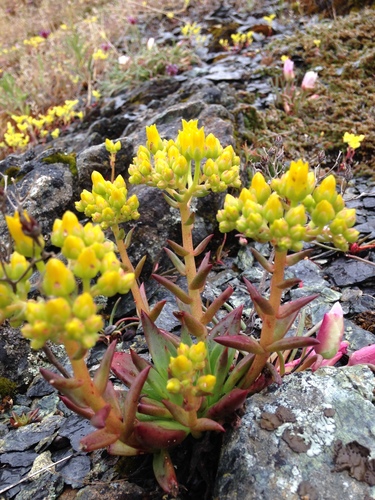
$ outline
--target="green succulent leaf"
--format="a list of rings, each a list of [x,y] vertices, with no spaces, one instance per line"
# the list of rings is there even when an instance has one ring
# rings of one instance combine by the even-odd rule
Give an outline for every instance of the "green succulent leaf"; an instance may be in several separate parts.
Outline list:
[[[167,450],[163,449],[155,453],[153,457],[153,470],[158,483],[163,490],[174,498],[178,497],[178,490],[179,492],[178,484],[173,464]]]
[[[159,374],[168,373],[168,368],[171,356],[176,356],[176,348],[172,341],[165,336],[163,334],[151,320],[149,316],[143,312],[141,314],[141,320],[146,340],[153,362]]]

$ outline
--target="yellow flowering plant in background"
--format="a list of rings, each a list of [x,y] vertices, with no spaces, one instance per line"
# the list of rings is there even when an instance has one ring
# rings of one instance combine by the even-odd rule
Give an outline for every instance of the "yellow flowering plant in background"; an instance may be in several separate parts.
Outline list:
[[[319,182],[304,160],[293,161],[287,171],[271,180],[256,172],[248,188],[243,188],[238,196],[227,193],[223,207],[217,214],[220,232],[235,230],[245,237],[272,245],[274,253],[273,261],[268,261],[257,251],[252,252],[271,278],[269,297],[264,297],[249,281],[245,282],[256,311],[264,323],[259,341],[242,333],[242,306],[224,315],[219,312],[234,291],[230,286],[210,303],[203,303],[202,296],[211,267],[209,251],[202,257],[212,236],[195,246],[193,240],[195,213],[193,201],[197,198],[240,188],[240,160],[231,146],[223,147],[215,135],[198,126],[198,120],[182,121],[181,129],[173,140],[162,139],[155,124],[146,128],[147,143],[140,146],[129,169],[129,184],[144,184],[162,190],[167,204],[179,211],[181,219],[181,243],[170,240],[166,252],[174,267],[186,279],[186,287],[181,287],[165,276],[153,274],[153,278],[175,296],[178,309],[174,314],[181,324],[180,336],[157,328],[155,321],[164,306],[164,300],[150,307],[143,284],[139,283],[144,259],[134,266],[127,253],[134,229],[126,230],[127,224],[139,218],[139,201],[135,195],[130,195],[123,176],[115,174],[116,157],[122,143],[105,140],[110,162],[109,180],[95,170],[92,174],[92,189],[83,191],[75,207],[92,221],[82,225],[75,214],[68,212],[54,222],[51,243],[61,251],[61,259],[46,252],[37,221],[20,207],[6,219],[14,248],[12,252],[1,253],[0,282],[0,321],[22,326],[22,334],[30,340],[33,348],[40,349],[50,342],[64,345],[70,360],[73,374],[70,378],[42,368],[41,373],[60,393],[62,401],[72,410],[88,419],[97,429],[81,440],[82,449],[91,451],[105,447],[110,454],[129,456],[152,452],[155,477],[164,491],[177,496],[179,483],[168,451],[190,435],[197,439],[206,431],[223,432],[225,423],[243,403],[248,395],[270,383],[264,371],[266,366],[276,379],[286,375],[285,364],[291,350],[315,347],[321,358],[336,354],[341,330],[336,324],[341,319],[338,311],[324,325],[324,341],[335,333],[329,349],[319,349],[320,340],[306,335],[285,337],[302,308],[314,299],[315,295],[282,304],[283,292],[300,281],[284,278],[285,269],[306,257],[303,242],[323,241],[345,250],[359,235],[354,228],[355,210],[346,208],[342,195],[337,193],[335,177],[331,175]],[[94,376],[89,374],[85,361],[86,352],[95,345],[106,325],[96,300],[100,295],[111,297],[129,292],[133,295],[135,308],[145,336],[152,362],[147,361],[135,352],[116,352],[116,340],[110,344]],[[30,274],[36,269],[40,272],[39,298],[28,299]],[[125,396],[117,392],[109,379],[110,371],[129,388]],[[106,230],[113,232],[114,242],[106,238]]]

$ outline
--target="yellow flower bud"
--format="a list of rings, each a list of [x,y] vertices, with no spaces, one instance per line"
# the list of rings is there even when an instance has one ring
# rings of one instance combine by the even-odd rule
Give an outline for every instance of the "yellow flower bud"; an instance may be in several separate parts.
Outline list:
[[[251,182],[251,188],[255,194],[257,201],[259,204],[263,204],[269,197],[271,193],[271,189],[260,172],[257,172],[254,176]]]
[[[118,141],[115,143],[111,140],[107,138],[106,138],[105,142],[105,146],[107,151],[112,154],[116,154],[121,148],[121,143],[122,142]]]
[[[330,202],[326,200],[321,200],[316,206],[311,215],[312,220],[317,226],[322,227],[326,225],[331,223],[335,216],[335,212]]]
[[[42,247],[36,244],[31,237],[25,235],[23,231],[22,226],[20,219],[20,215],[18,211],[16,211],[13,216],[5,215],[6,221],[10,233],[14,241],[16,251],[25,256],[26,257],[31,257],[34,255],[40,255]],[[30,218],[26,211],[23,211],[23,217],[28,221],[30,221]],[[39,238],[41,245],[45,246],[44,245],[42,238]]]
[[[243,188],[241,191],[239,198],[240,201],[244,203],[249,200],[250,201],[257,202],[257,199],[254,192],[246,188]]]
[[[147,147],[154,155],[159,149],[160,151],[163,147],[163,143],[161,139],[156,125],[155,124],[150,126],[146,127],[147,142]]]
[[[96,285],[94,289],[97,294],[103,295],[107,297],[111,297],[115,295],[118,291],[120,279],[119,272],[117,271],[105,271],[100,277],[97,281]]]
[[[76,260],[79,256],[85,247],[84,243],[81,238],[73,235],[68,235],[65,240],[62,247],[62,254],[68,259]]]
[[[87,331],[90,335],[91,341],[93,341],[95,345],[95,343],[97,338],[97,335],[93,336],[92,334],[96,334],[104,327],[104,323],[103,319],[101,315],[93,314],[93,315],[89,316],[84,322],[86,333]]]
[[[280,238],[288,235],[289,233],[289,226],[285,220],[286,219],[280,218],[276,220],[270,225],[270,230],[273,237]]]
[[[207,393],[212,393],[216,383],[216,377],[212,375],[208,374],[210,375],[205,375],[198,378],[197,382],[196,387],[199,391]]]
[[[103,177],[99,172],[95,171],[93,171],[91,176],[93,187],[93,192],[102,196],[105,196],[107,192],[107,187],[106,182]]]
[[[223,149],[221,145],[219,140],[211,133],[206,137],[205,143],[206,155],[207,158],[214,158],[220,155]]]
[[[100,227],[99,225],[95,225],[90,222],[84,226],[83,231],[82,238],[86,246],[90,246],[94,244],[95,243],[101,243],[105,241],[105,236],[103,231]],[[100,258],[99,255],[98,258]]]
[[[73,314],[77,317],[82,320],[86,320],[88,318],[92,315],[96,313],[97,307],[92,297],[89,293],[85,292],[78,296],[75,300],[72,307]]]
[[[336,187],[336,181],[334,175],[329,175],[321,182],[319,186],[317,186],[312,195],[316,203],[318,203],[323,200],[328,200],[332,205],[336,200],[337,196]]]
[[[179,355],[184,355],[188,357],[189,356],[190,348],[187,344],[181,343],[180,343],[177,349],[178,356]]]
[[[274,192],[268,198],[264,206],[263,214],[266,220],[271,223],[277,219],[279,219],[284,215],[284,210],[278,194]]]
[[[74,266],[73,271],[76,276],[83,279],[91,279],[95,277],[98,273],[100,269],[100,261],[98,260],[94,251],[91,247],[86,247],[81,253],[78,258]]]
[[[217,164],[211,159],[209,158],[204,165],[202,170],[204,175],[205,175],[208,177],[209,177],[213,175],[217,175],[219,171]]]
[[[69,318],[71,314],[71,310],[70,306],[68,302],[65,298],[60,297],[58,298],[49,300],[45,303],[44,308],[44,317],[46,321],[52,325],[63,325]]]
[[[7,276],[12,280],[16,281],[22,277],[29,266],[28,262],[25,257],[25,256],[15,251],[11,255],[9,264],[5,265]],[[31,276],[32,270],[30,269],[28,273],[22,279],[26,279]]]
[[[31,348],[37,350],[42,348],[51,335],[51,328],[49,324],[45,321],[38,320],[32,324],[27,324],[22,327],[21,331],[24,337],[31,340]]]
[[[76,289],[76,282],[73,273],[67,268],[63,262],[55,258],[50,258],[46,265],[45,273],[42,285],[44,293],[48,296],[57,296],[57,297],[69,295]]]
[[[5,283],[0,283],[0,309],[4,309],[13,302],[13,293],[11,288],[9,284]],[[0,324],[2,323],[0,320]]]
[[[196,363],[200,363],[205,360],[207,355],[207,351],[205,343],[201,341],[196,344],[193,344],[190,348],[189,353],[189,357],[194,364]]]
[[[345,202],[341,194],[338,194],[333,204],[332,204],[335,211],[337,213],[344,209],[345,207]]]
[[[124,294],[128,293],[132,286],[134,285],[135,281],[135,277],[134,273],[130,273],[123,271],[125,270],[120,270],[119,273],[119,278],[120,276],[118,287],[118,293],[123,294]]]
[[[84,324],[80,319],[76,318],[72,318],[71,320],[65,323],[65,331],[69,339],[79,341],[83,335],[85,330],[85,328]]]
[[[313,191],[315,181],[315,177],[313,173],[309,173],[309,166],[307,162],[303,162],[301,159],[296,162],[292,161],[288,172],[282,177],[282,189],[286,198],[294,202],[300,202]]]
[[[290,208],[285,215],[285,220],[288,222],[289,226],[302,225],[306,224],[307,220],[307,218],[305,208],[303,205],[299,205],[296,207]]]
[[[360,233],[356,230],[353,228],[349,228],[343,232],[343,236],[344,236],[348,243],[354,243],[356,242],[358,238]]]
[[[353,227],[356,221],[356,213],[355,209],[352,209],[346,208],[342,210],[336,215],[337,218],[342,219],[345,221],[347,228]]]
[[[290,226],[289,233],[290,236],[294,242],[299,241],[304,241],[306,234],[307,231],[305,226],[303,225],[298,224],[291,227]]]
[[[169,367],[172,375],[180,380],[188,379],[192,376],[193,370],[193,366],[192,361],[188,359],[185,355],[179,355],[179,356],[170,358],[170,362]]]
[[[173,394],[179,394],[182,388],[181,382],[176,378],[172,378],[168,380],[166,388],[168,392],[169,392]]]
[[[63,216],[61,220],[57,218],[54,222],[51,240],[54,246],[62,247],[65,239],[69,235],[74,235],[79,237],[82,232],[82,227],[78,220],[77,216],[73,213],[69,211],[66,211]]]
[[[185,156],[187,159],[191,158],[197,161],[202,160],[205,155],[205,136],[203,127],[198,130],[198,120],[191,120],[188,122],[182,119],[182,131],[179,131],[176,143],[180,150],[181,154]]]

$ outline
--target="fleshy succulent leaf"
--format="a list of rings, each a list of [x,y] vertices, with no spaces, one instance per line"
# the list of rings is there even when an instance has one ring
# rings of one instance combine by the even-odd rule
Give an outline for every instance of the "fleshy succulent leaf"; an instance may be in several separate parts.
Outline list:
[[[145,396],[142,396],[138,405],[138,412],[145,415],[149,415],[158,418],[172,418],[172,414],[170,412],[163,404],[158,401]],[[141,420],[143,418],[139,417]]]
[[[153,461],[153,470],[158,483],[163,490],[174,498],[178,497],[178,490],[179,492],[178,484],[174,468],[171,459],[167,450],[162,449],[155,453],[154,452]]]
[[[274,271],[274,266],[259,252],[253,248],[251,248],[251,252],[255,258],[264,269],[270,273],[273,273]]]
[[[177,297],[184,303],[187,304],[191,304],[192,302],[192,298],[177,285],[163,276],[152,274],[152,276],[155,280],[166,288]]]
[[[190,427],[189,422],[189,413],[180,406],[168,400],[164,399],[163,398],[162,402],[172,415],[175,420],[181,424],[186,427]]]
[[[149,315],[152,321],[156,321],[162,311],[163,308],[167,301],[166,300],[162,300],[158,302],[157,302],[152,309]]]
[[[139,373],[133,382],[128,392],[123,404],[123,416],[124,430],[122,438],[124,441],[133,432],[135,420],[138,404],[142,389],[147,379],[151,367],[149,365]]]
[[[283,319],[288,317],[296,312],[298,312],[309,303],[319,296],[319,294],[315,294],[310,296],[305,297],[301,297],[295,300],[282,305],[279,309],[277,316],[278,319]]]
[[[81,439],[80,443],[82,450],[88,452],[104,448],[116,442],[120,436],[120,434],[114,434],[109,432],[105,429],[99,429],[89,434],[82,439]]]
[[[135,279],[137,279],[138,280],[141,274],[145,263],[147,259],[147,257],[148,256],[144,255],[137,264],[135,270],[134,269]]]
[[[266,352],[273,352],[280,351],[288,349],[292,349],[309,347],[317,345],[320,343],[317,339],[310,337],[288,337],[276,341],[266,347]]]
[[[91,425],[92,425],[98,429],[102,429],[105,428],[105,422],[107,418],[111,411],[111,406],[108,404],[104,406],[99,410],[98,410],[90,420]]]
[[[212,339],[218,336],[226,334],[227,335],[236,335],[240,332],[241,328],[241,322],[243,306],[239,306],[228,314],[214,326],[208,334],[208,338]]]
[[[133,362],[130,354],[123,352],[115,352],[113,358],[111,366],[111,370],[119,380],[121,380],[129,388],[139,373],[139,371]]]
[[[215,315],[219,310],[225,303],[229,298],[233,292],[233,288],[229,286],[229,287],[220,294],[210,305],[202,316],[200,320],[204,325],[206,325],[211,322],[211,321]]]
[[[196,423],[193,429],[195,433],[196,432],[214,431],[217,432],[225,432],[225,429],[217,422],[216,421],[209,418],[203,418],[198,418]]]
[[[241,407],[247,397],[248,391],[244,389],[234,388],[230,392],[226,394],[216,403],[209,408],[207,412],[207,417],[212,419],[219,420],[223,419],[229,416],[234,413],[234,411]]]
[[[232,336],[226,336],[216,337],[214,340],[220,344],[229,347],[239,350],[254,354],[260,355],[265,354],[265,351],[261,345],[255,340],[247,336],[241,335],[234,335]]]
[[[212,268],[212,264],[208,263],[210,255],[210,252],[208,252],[202,261],[201,264],[198,269],[196,275],[190,284],[189,287],[190,290],[198,290],[202,289],[205,285],[207,277]]]
[[[93,380],[96,387],[100,395],[102,395],[106,388],[109,377],[112,362],[116,347],[116,341],[113,341],[108,348],[105,353],[101,361],[100,365],[95,374]]]
[[[139,371],[151,366],[145,386],[147,388],[147,392],[150,397],[160,398],[161,397],[166,397],[168,393],[166,389],[167,377],[167,372],[160,373],[155,369],[153,365],[146,360],[140,356],[134,351],[130,348],[130,353],[134,364]]]
[[[249,370],[253,362],[254,358],[254,354],[248,354],[237,364],[231,372],[227,380],[224,385],[223,389],[223,393],[227,393],[234,388],[237,383],[242,379]]]
[[[184,264],[174,252],[169,249],[165,247],[164,248],[164,249],[168,256],[170,260],[178,272],[183,276],[187,275],[186,274],[185,264]]]
[[[198,244],[196,248],[194,249],[193,254],[194,256],[198,256],[199,255],[204,251],[208,244],[210,242],[214,235],[212,234],[203,239],[202,242]]]
[[[167,337],[162,334],[146,313],[142,312],[141,315],[141,320],[145,336],[150,353],[156,369],[160,373],[167,373],[170,361],[170,357],[176,355],[176,347]]]
[[[171,247],[176,254],[182,257],[184,257],[190,253],[182,246],[178,244],[172,240],[167,240],[167,242]]]
[[[288,266],[292,266],[296,264],[307,257],[309,257],[313,251],[313,249],[308,249],[292,254],[288,255],[286,258],[286,265]]]
[[[247,289],[254,304],[254,306],[259,316],[262,318],[266,315],[273,316],[275,313],[269,301],[262,296],[254,285],[253,285],[245,278],[243,278]]]
[[[139,455],[145,453],[141,448],[135,448],[128,445],[119,440],[118,440],[108,446],[107,449],[108,453],[112,455],[125,456],[134,456]]]
[[[134,436],[141,446],[151,451],[154,450],[166,449],[180,444],[186,437],[189,433],[189,429],[174,421],[155,421],[153,422],[137,422],[134,427]]]
[[[183,311],[178,311],[173,313],[176,318],[187,328],[191,335],[195,336],[199,338],[201,337],[205,337],[207,333],[207,328],[191,314]]]
[[[284,280],[276,286],[280,289],[287,289],[297,285],[301,283],[301,280],[298,278],[289,278],[291,279],[286,279]]]
[[[86,406],[84,407],[78,405],[73,402],[68,396],[60,395],[59,396],[60,400],[64,403],[67,408],[86,419],[90,420],[94,415],[94,413],[92,409]]]

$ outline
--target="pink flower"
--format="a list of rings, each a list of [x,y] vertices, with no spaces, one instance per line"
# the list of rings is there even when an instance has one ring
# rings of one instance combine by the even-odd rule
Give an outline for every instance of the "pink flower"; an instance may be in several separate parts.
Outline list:
[[[329,312],[324,315],[322,324],[317,335],[317,339],[320,341],[320,345],[315,346],[315,352],[320,355],[325,359],[330,359],[334,357],[339,350],[344,331],[344,327],[343,312],[340,304],[336,302]]]
[[[294,63],[291,59],[287,58],[286,60],[285,58],[283,69],[283,74],[286,81],[290,81],[294,80],[295,76],[294,71]]]
[[[317,81],[318,75],[316,72],[312,71],[308,71],[305,75],[302,82],[301,87],[304,90],[310,90],[314,89],[316,81]]]
[[[358,364],[374,364],[375,366],[375,344],[372,344],[372,345],[362,348],[352,354],[349,359],[348,366],[352,366]]]

